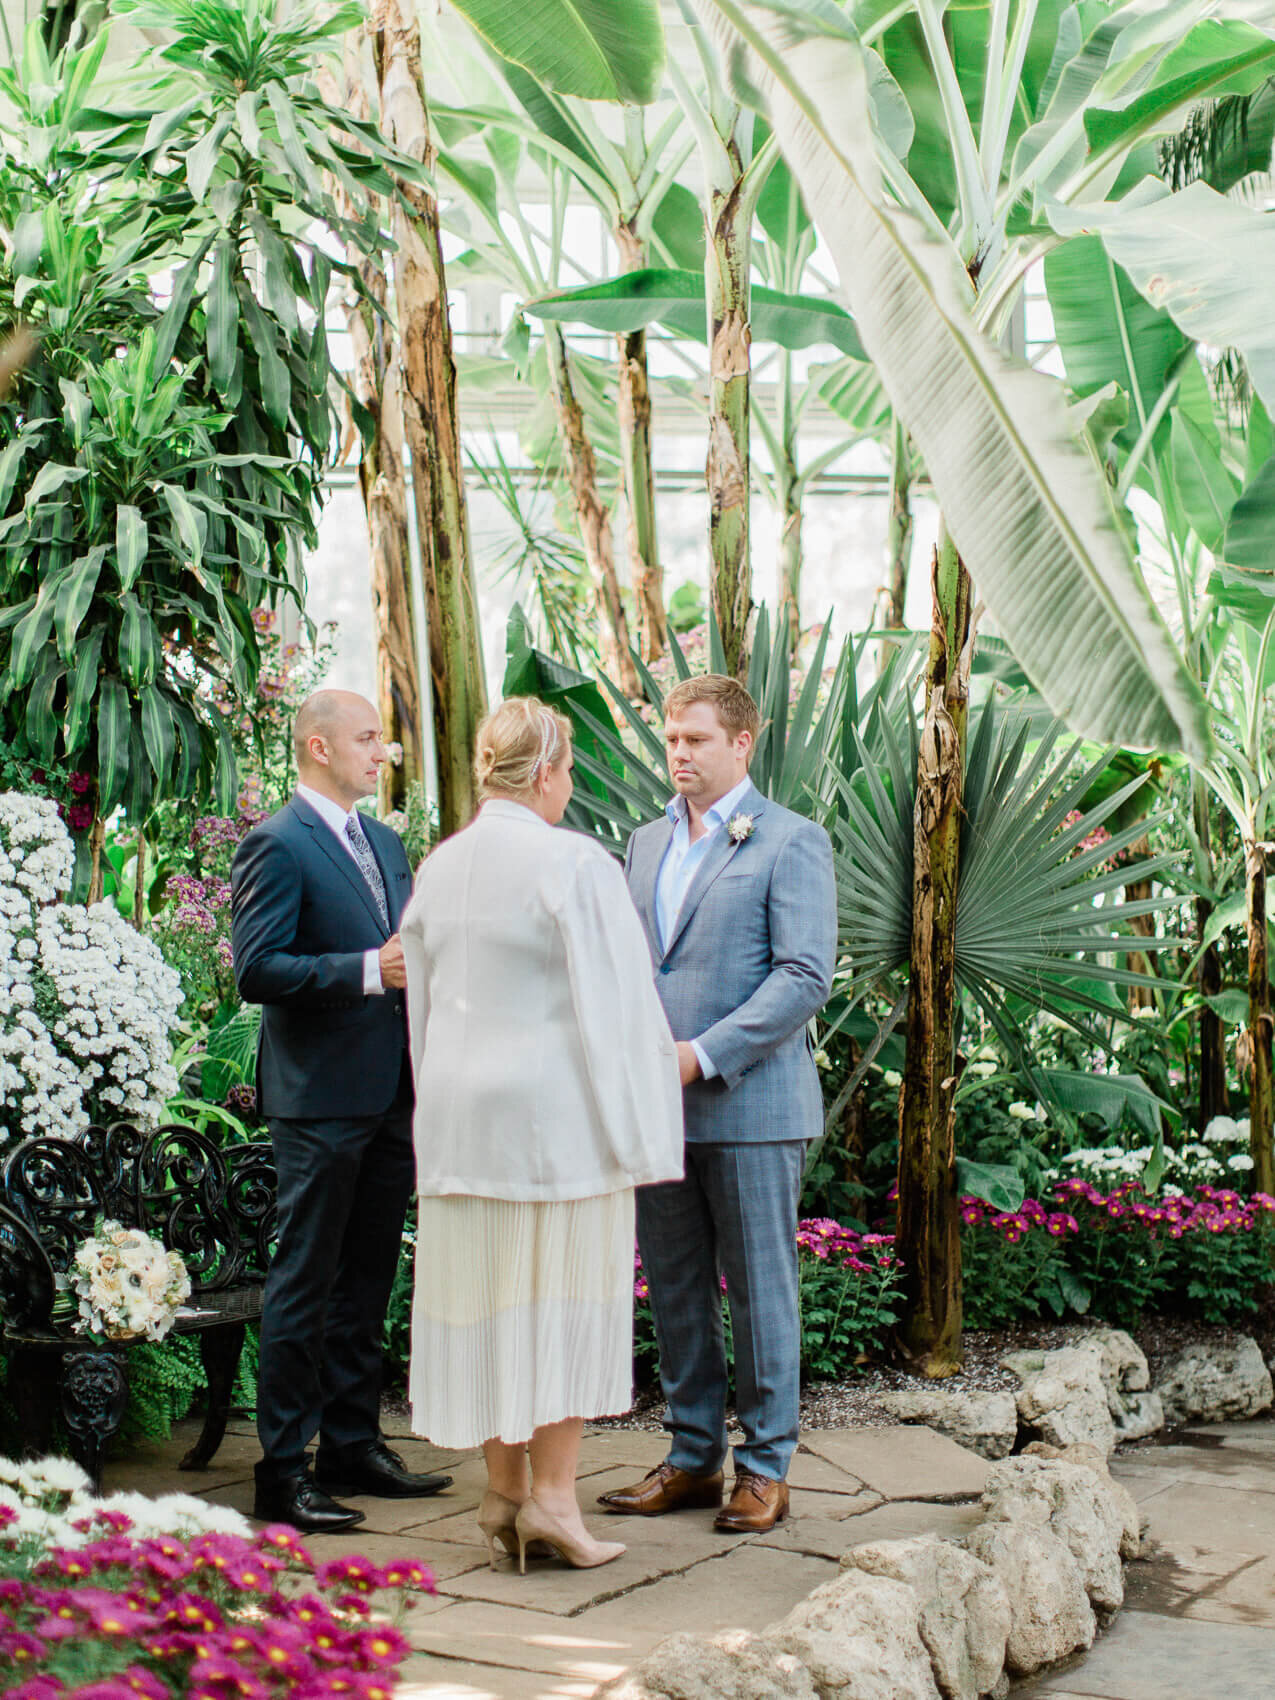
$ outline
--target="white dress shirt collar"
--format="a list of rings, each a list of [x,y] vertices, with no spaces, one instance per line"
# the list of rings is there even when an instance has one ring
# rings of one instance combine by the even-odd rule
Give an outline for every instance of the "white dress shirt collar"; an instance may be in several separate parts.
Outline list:
[[[295,794],[315,811],[329,828],[345,843],[347,822],[357,811],[346,810],[338,803],[308,785],[298,782]]]
[[[724,823],[737,808],[752,785],[751,778],[746,774],[739,784],[719,799],[704,812],[704,820],[710,830]],[[669,800],[665,810],[667,817],[675,826],[688,815],[688,805],[685,797],[679,793]]]

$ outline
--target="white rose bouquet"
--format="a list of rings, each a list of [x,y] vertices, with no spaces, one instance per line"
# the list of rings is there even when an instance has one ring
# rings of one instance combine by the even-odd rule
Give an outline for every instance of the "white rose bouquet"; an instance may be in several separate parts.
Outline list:
[[[99,1334],[114,1341],[141,1337],[161,1341],[173,1324],[178,1309],[190,1295],[191,1283],[182,1257],[139,1229],[126,1228],[116,1221],[99,1222],[96,1234],[79,1245],[66,1274],[59,1278],[59,1285],[78,1297],[78,1319],[73,1325],[75,1332]]]

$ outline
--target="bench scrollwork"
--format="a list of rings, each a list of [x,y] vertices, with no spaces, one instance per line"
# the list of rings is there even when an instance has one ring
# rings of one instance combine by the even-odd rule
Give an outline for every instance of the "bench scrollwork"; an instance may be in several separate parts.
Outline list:
[[[14,1148],[0,1170],[0,1339],[10,1362],[10,1386],[30,1448],[47,1451],[58,1397],[76,1456],[99,1482],[103,1450],[122,1420],[127,1401],[124,1346],[105,1350],[72,1332],[73,1317],[56,1314],[57,1277],[66,1273],[78,1247],[106,1219],[141,1228],[183,1257],[192,1283],[191,1316],[177,1320],[175,1332],[198,1332],[210,1394],[203,1432],[182,1467],[204,1468],[221,1444],[246,1323],[260,1316],[263,1283],[274,1236],[276,1200],[273,1154],[265,1142],[222,1147],[195,1130],[171,1123],[145,1135],[126,1122],[106,1127],[92,1126],[73,1139],[32,1138]]]

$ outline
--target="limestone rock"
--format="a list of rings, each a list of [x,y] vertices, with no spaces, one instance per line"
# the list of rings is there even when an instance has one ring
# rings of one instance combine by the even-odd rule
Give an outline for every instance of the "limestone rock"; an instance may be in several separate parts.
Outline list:
[[[1018,1376],[1017,1409],[1021,1422],[1049,1443],[1060,1446],[1082,1443],[1095,1445],[1107,1456],[1114,1449],[1116,1433],[1108,1404],[1107,1394],[1098,1357],[1091,1351],[1068,1347],[1052,1351],[1018,1351],[1000,1361]]]
[[[1219,1421],[1251,1417],[1272,1404],[1272,1378],[1252,1337],[1239,1336],[1233,1344],[1222,1344],[1209,1340],[1197,1342],[1176,1355],[1166,1366],[1155,1390],[1162,1399],[1166,1423],[1174,1424],[1190,1420]]]
[[[1127,1332],[1114,1329],[1096,1329],[1075,1342],[1076,1349],[1089,1352],[1097,1358],[1114,1416],[1116,1404],[1125,1392],[1146,1390],[1150,1385],[1149,1368],[1144,1354]]]
[[[968,1550],[994,1570],[1004,1585],[1010,1603],[1011,1627],[1006,1649],[1006,1666],[1012,1674],[1023,1677],[1093,1643],[1097,1625],[1076,1560],[1068,1547],[1045,1527],[988,1521],[975,1531],[966,1542]]]
[[[990,1460],[1008,1456],[1013,1449],[1017,1433],[1017,1410],[1014,1395],[1007,1390],[961,1391],[928,1386],[887,1391],[877,1395],[881,1404],[905,1423],[923,1423]]]
[[[922,1536],[910,1539],[869,1543],[848,1550],[840,1560],[843,1570],[857,1570],[906,1583],[915,1593],[919,1608],[918,1625],[939,1689],[946,1700],[975,1700],[991,1691],[1002,1674],[1011,1613],[1003,1583],[989,1567],[955,1543],[933,1536]]]
[[[941,1700],[931,1669],[930,1657],[920,1635],[918,1599],[912,1589],[900,1581],[851,1569],[834,1581],[818,1586],[783,1619],[765,1630],[765,1638],[809,1669],[821,1700]]]
[[[1166,1426],[1166,1417],[1161,1395],[1154,1391],[1128,1393],[1124,1399],[1124,1409],[1116,1419],[1117,1443],[1142,1439],[1157,1433]]]
[[[1070,1550],[1079,1568],[1084,1587],[1094,1605],[1108,1611],[1118,1610],[1124,1599],[1123,1575],[1119,1554],[1125,1532],[1124,1513],[1117,1501],[1113,1483],[1086,1465],[1036,1456],[1020,1456],[994,1464],[984,1496],[986,1524],[1009,1523],[1025,1527],[1046,1528]]]
[[[1091,1353],[1098,1364],[1118,1442],[1140,1439],[1156,1432],[1164,1426],[1164,1411],[1159,1395],[1150,1391],[1149,1368],[1145,1356],[1132,1338],[1122,1330],[1103,1329],[1092,1332],[1076,1343],[1076,1349]]]
[[[811,1675],[797,1659],[761,1637],[742,1630],[725,1630],[712,1635],[677,1633],[660,1642],[638,1663],[597,1690],[594,1700],[718,1700],[819,1700]]]
[[[1128,1489],[1111,1476],[1108,1462],[1094,1447],[1081,1444],[1066,1448],[1052,1447],[1046,1443],[1034,1442],[1025,1448],[1023,1455],[1062,1460],[1087,1467],[1102,1479],[1114,1497],[1114,1502],[1120,1513],[1123,1525],[1119,1552],[1122,1559],[1129,1560],[1139,1556],[1142,1542],[1142,1517],[1136,1502]]]

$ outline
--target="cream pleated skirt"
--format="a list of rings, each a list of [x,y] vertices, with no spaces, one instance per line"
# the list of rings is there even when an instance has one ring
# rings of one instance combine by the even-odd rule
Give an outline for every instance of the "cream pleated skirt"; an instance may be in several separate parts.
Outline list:
[[[631,1406],[634,1255],[634,1192],[628,1189],[576,1201],[532,1203],[453,1195],[420,1197],[409,1387],[413,1430],[440,1446],[466,1449],[494,1437],[514,1445],[528,1440],[534,1428],[568,1418],[620,1413]]]

